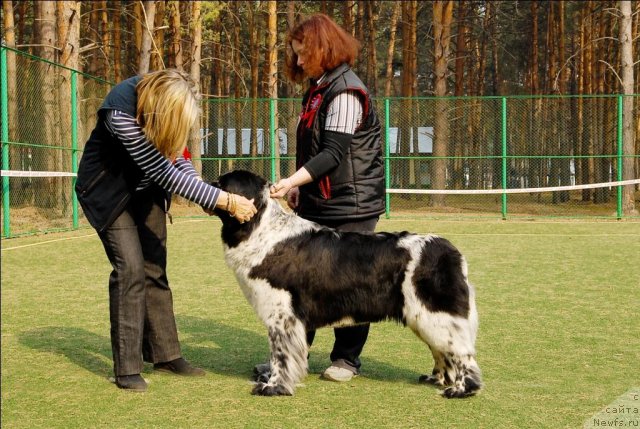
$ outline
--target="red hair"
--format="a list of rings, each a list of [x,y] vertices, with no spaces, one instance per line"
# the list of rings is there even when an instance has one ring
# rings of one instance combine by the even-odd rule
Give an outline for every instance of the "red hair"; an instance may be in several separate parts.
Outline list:
[[[360,48],[360,42],[326,15],[319,13],[310,16],[299,23],[290,31],[287,37],[287,45],[291,47],[291,41],[296,40],[302,44],[305,55],[309,75],[318,77],[327,71],[332,70],[341,64],[346,63],[352,66]],[[297,65],[298,57],[290,48],[286,60],[286,74],[293,82],[302,82],[305,77],[303,69]]]

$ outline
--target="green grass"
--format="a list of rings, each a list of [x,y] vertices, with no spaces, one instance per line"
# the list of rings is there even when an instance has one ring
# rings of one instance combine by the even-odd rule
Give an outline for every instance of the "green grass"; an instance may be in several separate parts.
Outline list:
[[[181,220],[169,227],[169,273],[184,357],[209,371],[205,378],[191,379],[153,373],[148,365],[143,375],[151,382],[144,395],[121,391],[107,380],[112,373],[108,315],[107,280],[110,269],[98,238],[88,230],[2,240],[2,428],[555,428],[578,428],[628,390],[640,388],[640,222],[443,221],[381,220],[378,230],[434,232],[449,238],[467,256],[471,280],[476,286],[480,325],[477,348],[486,388],[476,397],[464,400],[447,400],[439,396],[436,389],[416,383],[418,376],[431,370],[433,361],[427,349],[410,331],[390,322],[373,325],[363,356],[363,375],[346,384],[335,384],[318,379],[328,362],[333,333],[321,329],[311,350],[310,373],[294,397],[268,398],[250,396],[250,376],[253,365],[264,360],[268,352],[266,334],[223,261],[218,219]]]

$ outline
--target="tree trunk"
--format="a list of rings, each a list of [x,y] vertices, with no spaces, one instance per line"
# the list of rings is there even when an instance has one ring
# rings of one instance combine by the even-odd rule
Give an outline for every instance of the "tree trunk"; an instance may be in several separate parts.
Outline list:
[[[23,44],[25,39],[25,25],[27,21],[26,17],[29,6],[29,2],[23,1],[19,1],[17,5],[17,9],[19,18],[16,29],[16,40],[19,44]],[[26,50],[30,53],[32,52],[30,47]]]
[[[596,128],[596,151],[598,155],[611,154],[607,149],[610,145],[605,126],[610,111],[608,99],[604,99],[598,103],[599,107],[599,120],[594,124]],[[608,44],[606,40],[600,40],[598,48],[598,58],[593,61],[600,60],[595,68],[597,72],[596,78],[597,94],[605,94],[605,84],[607,68],[606,67],[607,60]],[[609,173],[611,166],[611,158],[597,158],[595,161],[595,182],[600,183],[609,182]],[[603,38],[612,36],[612,19],[607,19],[605,15],[600,15],[600,22],[598,36]],[[605,188],[596,188],[594,192],[594,203],[599,204],[604,204],[610,202],[609,189]]]
[[[490,15],[485,13],[482,24],[482,29],[479,42],[476,41],[476,61],[477,67],[475,73],[469,73],[473,78],[470,86],[475,88],[474,94],[478,96],[484,96],[486,65],[487,40],[489,32],[489,21]],[[482,156],[486,155],[486,146],[484,143],[487,139],[487,134],[486,127],[483,122],[484,103],[484,99],[477,99],[476,103],[473,110],[472,121],[472,130],[471,135],[477,136],[472,141],[472,153],[476,156]],[[490,171],[490,166],[483,159],[474,159],[470,161],[470,178],[471,188],[478,189],[484,189],[491,185],[487,183],[486,172]]]
[[[619,0],[619,7],[621,16],[619,26],[619,39],[621,55],[621,68],[623,103],[623,119],[622,130],[623,146],[622,151],[624,156],[622,176],[623,180],[631,180],[636,178],[633,159],[635,138],[633,125],[634,99],[632,96],[634,88],[633,51],[631,7],[631,2],[627,0]],[[622,199],[622,209],[624,215],[637,215],[638,212],[635,207],[634,194],[634,185],[623,186]]]
[[[557,75],[558,85],[557,91],[562,95],[566,95],[569,82],[569,64],[565,65],[565,31],[564,27],[565,15],[564,2],[557,2],[558,18],[556,22],[557,27],[555,37],[558,42],[558,50],[557,63],[560,68]],[[567,121],[562,128],[554,119],[554,127],[558,127],[557,134],[557,152],[559,156],[567,157],[571,155],[571,150],[569,129],[569,124]],[[563,186],[570,185],[570,162],[569,158],[558,158],[556,163],[557,169],[558,185]],[[560,98],[557,104],[558,113],[557,118],[568,117],[569,109],[569,103],[568,99]],[[569,201],[569,191],[553,192],[553,203],[563,203]],[[551,77],[555,79],[556,75]]]
[[[65,68],[59,68],[60,80],[57,86],[58,90],[58,110],[60,114],[59,124],[61,146],[72,148],[71,121],[72,112],[71,105],[71,72],[68,68],[77,69],[79,64],[80,6],[80,1],[56,1],[57,33],[58,46],[60,54],[60,62]],[[60,192],[63,214],[67,216],[71,208],[72,186],[63,186]],[[60,158],[61,171],[72,172],[71,152],[61,151]]]
[[[56,101],[56,69],[51,64],[42,62],[38,64],[41,82],[40,97],[35,104],[41,108],[39,116],[42,122],[38,125],[42,131],[41,137],[43,144],[57,146],[60,138],[56,133],[60,128],[56,126],[58,109]],[[52,62],[56,62],[55,3],[43,1],[34,3],[35,19],[34,40],[38,46],[37,55],[46,60]],[[62,185],[61,178],[50,178],[37,179],[42,185],[37,188],[35,194],[35,205],[40,208],[51,209],[56,207],[59,202],[58,195]],[[46,171],[59,171],[58,159],[53,149],[40,149],[34,151],[33,156],[35,169]]]
[[[258,157],[258,94],[259,72],[259,63],[258,24],[257,26],[256,17],[259,13],[258,9],[259,5],[253,5],[248,1],[247,7],[249,18],[249,52],[250,72],[251,78],[250,82],[251,114],[251,127],[250,154],[252,158]]]
[[[447,95],[447,79],[450,44],[450,35],[453,7],[453,1],[435,0],[433,4],[434,48],[434,88],[436,97],[443,97]],[[447,161],[441,158],[446,156],[449,142],[448,100],[441,98],[436,98],[435,118],[434,125],[433,156],[431,179],[432,188],[440,190],[447,188]],[[431,196],[431,206],[440,207],[445,205],[445,195],[437,194]]]
[[[492,95],[502,95],[502,85],[500,72],[499,51],[499,34],[497,25],[499,2],[487,2],[487,14],[489,18],[489,35],[491,42],[491,57],[493,73],[491,75],[491,81]],[[492,142],[492,155],[498,159],[502,154],[501,135],[497,127],[492,127],[490,139]],[[506,173],[499,162],[492,163],[492,170],[491,179],[493,188],[497,188],[502,186],[501,180],[502,176]]]
[[[288,106],[286,123],[287,129],[287,153],[281,155],[287,155],[289,159],[282,174],[288,176],[292,174],[296,171],[295,151],[296,133],[298,114],[298,103],[288,99],[287,106]],[[292,29],[295,24],[295,9],[296,1],[287,1],[287,24],[288,30]],[[287,79],[286,90],[286,98],[294,98],[296,88],[294,83]],[[285,55],[291,55],[291,46],[287,45],[285,48]],[[344,3],[348,3],[346,0]]]
[[[273,0],[267,2],[268,13],[267,11],[267,29],[268,33],[267,42],[268,71],[267,76],[267,86],[269,97],[275,104],[278,97],[277,84],[277,75],[278,71],[277,62],[277,1]],[[271,152],[276,159],[275,168],[275,177],[280,178],[280,151],[278,129],[277,103],[274,110],[276,113],[275,124],[273,132],[275,136],[275,142],[269,139]]]
[[[169,63],[171,68],[172,67],[183,71],[183,60],[181,34],[181,18],[180,14],[179,1],[170,1],[168,6],[170,15],[169,22],[169,30],[171,37],[171,43],[169,47]]]
[[[196,0],[191,2],[191,14],[190,25],[192,26],[191,33],[191,60],[190,77],[196,83],[199,91],[201,88],[201,58],[202,34],[201,1]],[[202,163],[201,159],[202,149],[201,145],[200,130],[202,126],[201,120],[197,122],[193,131],[193,137],[191,140],[190,151],[192,155],[192,163],[196,171],[202,174]]]
[[[377,10],[379,6],[375,1],[370,1],[365,3],[366,10],[367,30],[366,47],[367,45],[366,59],[367,69],[365,85],[369,88],[371,95],[375,97],[377,93],[378,80],[377,75],[377,63],[376,40],[378,16]]]
[[[497,21],[498,19],[498,12],[499,2],[487,2],[487,13],[489,16],[490,34],[492,49],[492,64],[493,68],[492,81],[492,89],[493,95],[502,95],[500,71],[499,53],[498,38],[499,38]]]
[[[386,68],[386,75],[384,95],[386,97],[391,97],[391,88],[394,77],[393,60],[395,49],[397,22],[400,10],[401,4],[400,2],[394,2],[393,6],[393,10],[389,27],[390,35],[389,43],[387,51]]]
[[[113,67],[114,79],[116,83],[120,82],[123,78],[122,59],[122,27],[121,20],[122,18],[120,14],[116,14],[113,21],[113,41],[114,45],[113,60]]]
[[[139,60],[140,56],[142,39],[144,16],[142,3],[139,1],[133,1],[133,15],[128,22],[132,21],[133,33],[133,43],[132,45],[133,49],[130,49],[128,53],[128,71],[127,75],[137,73]]]
[[[166,5],[164,0],[160,0],[156,2],[156,7],[154,23],[153,46],[153,53],[151,56],[151,70],[155,71],[164,69],[165,67],[163,59],[164,57],[164,37],[165,33],[164,28],[164,22]]]
[[[353,12],[355,1],[353,0],[343,0],[343,27],[345,30],[353,35],[354,33],[354,17]]]
[[[635,143],[635,149],[634,153],[640,153],[640,113],[640,102],[636,97],[636,120]],[[637,40],[640,35],[640,1],[636,1],[635,5],[633,33],[632,40]],[[634,74],[635,78],[635,94],[640,94],[640,62],[636,62]],[[635,171],[640,174],[640,157],[636,157],[635,162]],[[636,44],[636,57],[640,51],[640,45]],[[635,190],[640,190],[640,184],[636,184]]]
[[[402,97],[414,97],[416,75],[414,67],[416,63],[416,28],[415,24],[417,7],[415,0],[402,2],[402,56],[403,60],[402,77]],[[407,157],[411,154],[411,141],[413,133],[413,100],[408,98],[400,101],[401,109],[399,120],[396,151],[396,156]],[[414,160],[398,160],[394,164],[393,178],[400,188],[406,188],[415,183]]]
[[[454,119],[452,122],[453,128],[453,139],[450,143],[451,148],[451,152],[455,157],[452,163],[452,184],[455,189],[459,189],[464,186],[464,168],[465,162],[463,158],[467,149],[465,145],[466,139],[464,135],[466,115],[463,114],[466,102],[460,98],[456,98]],[[464,94],[464,78],[465,58],[467,54],[466,43],[467,26],[466,21],[469,5],[468,1],[463,0],[458,3],[456,47],[455,60],[455,86],[454,95],[461,98]]]
[[[138,74],[142,75],[149,72],[151,53],[152,55],[152,47],[153,27],[155,19],[155,1],[151,0],[146,0],[144,3],[143,15],[144,19],[144,27],[142,32],[141,47],[138,65]]]
[[[243,116],[242,105],[239,100],[242,96],[241,87],[241,64],[240,41],[240,4],[233,2],[228,5],[232,20],[235,24],[232,29],[232,52],[231,52],[233,68],[233,78],[234,97],[236,101],[233,106],[234,112],[235,144],[235,156],[240,159],[243,155],[242,140]],[[238,168],[230,162],[229,169]]]
[[[354,23],[355,31],[354,35],[356,39],[362,42],[365,40],[364,35],[364,21],[365,1],[359,0],[355,3],[357,6],[355,13],[355,21]],[[361,65],[362,61],[361,59],[356,59],[355,66],[356,70],[359,74],[363,72]]]
[[[534,0],[531,4],[532,23],[530,72],[531,80],[531,94],[536,95],[541,95],[539,76],[539,56],[538,43],[539,45],[538,33],[539,29],[538,24],[538,1]],[[541,124],[542,98],[537,97],[533,100],[532,119],[530,134],[533,142],[542,142]],[[532,187],[541,187],[545,184],[542,165],[543,161],[540,157],[534,160],[534,165],[530,167],[529,184]],[[542,148],[540,144],[536,144],[532,146],[533,155],[538,157],[543,154]],[[541,197],[540,192],[534,196],[539,201]]]
[[[581,184],[586,184],[593,183],[594,178],[593,173],[595,165],[593,158],[594,148],[593,142],[594,136],[594,122],[596,118],[597,108],[596,99],[588,98],[588,103],[584,112],[585,126],[583,131],[582,150]],[[593,15],[594,5],[593,1],[589,1],[585,15],[585,43],[583,68],[584,84],[584,94],[593,94],[593,89],[594,73],[592,65],[592,60],[594,57],[594,51],[592,39],[595,28],[595,21]],[[582,192],[582,202],[592,201],[592,189],[584,189]]]
[[[100,9],[99,13],[100,21],[100,36],[101,38],[100,65],[101,63],[99,76],[107,80],[112,80],[112,75],[110,63],[110,44],[109,21],[109,17],[107,0],[102,0],[100,3]]]
[[[17,92],[16,55],[13,51],[7,51],[6,55],[7,61],[7,87],[8,103],[7,107],[8,123],[8,136],[10,142],[19,141],[17,122],[15,119],[18,114],[18,106],[16,96]],[[14,22],[13,2],[10,0],[2,2],[3,20],[3,29],[2,38],[3,42],[7,47],[16,49],[16,42]],[[21,155],[25,149],[19,146],[9,145],[9,167],[13,170],[21,170]],[[23,193],[11,192],[11,203],[22,204],[27,196]],[[23,188],[23,183],[27,183],[26,179],[22,178],[10,179],[12,186]]]
[[[579,22],[579,32],[577,36],[577,45],[575,50],[579,52],[576,65],[577,83],[576,93],[581,95],[585,93],[585,80],[586,80],[584,63],[585,49],[583,49],[585,42],[585,7],[583,4],[578,12],[576,12],[576,17],[575,22]],[[575,163],[575,176],[578,183],[582,180],[583,174],[583,149],[585,120],[584,119],[584,98],[579,96],[576,100],[576,141],[575,152],[576,156]]]

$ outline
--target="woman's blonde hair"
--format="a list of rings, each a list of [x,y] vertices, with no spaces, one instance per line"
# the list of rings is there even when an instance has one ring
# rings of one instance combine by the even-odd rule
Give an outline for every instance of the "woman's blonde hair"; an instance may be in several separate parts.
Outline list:
[[[137,120],[148,138],[165,157],[172,159],[181,154],[187,144],[200,113],[199,101],[200,97],[197,86],[186,73],[175,69],[167,69],[145,74],[137,85]]]

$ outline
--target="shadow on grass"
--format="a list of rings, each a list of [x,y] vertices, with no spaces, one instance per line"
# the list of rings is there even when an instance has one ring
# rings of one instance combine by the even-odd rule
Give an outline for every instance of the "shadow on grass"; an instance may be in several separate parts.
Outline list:
[[[250,378],[253,373],[253,367],[258,363],[263,363],[267,361],[269,352],[266,329],[263,334],[222,324],[208,319],[182,315],[177,317],[177,323],[181,333],[188,335],[189,339],[180,341],[183,354],[187,359],[211,372],[229,376],[236,376],[242,378]],[[391,381],[417,383],[420,375],[424,373],[430,373],[433,365],[430,353],[425,344],[424,349],[424,372],[420,373],[366,356],[366,345],[362,359],[363,363],[362,376],[369,379]],[[310,376],[318,376],[330,363],[328,351],[314,345],[310,350],[309,365]],[[324,328],[318,331],[318,335],[328,336],[333,339],[332,329]],[[215,343],[218,347],[198,346],[198,343],[211,343]],[[389,361],[393,361],[394,357],[390,354]],[[421,342],[416,336],[415,341]]]
[[[207,319],[190,316],[179,315],[176,317],[180,333],[182,354],[187,360],[211,373],[246,379],[251,378],[254,365],[266,361],[269,351],[266,333],[262,335],[252,331],[223,324]],[[23,332],[20,336],[20,342],[33,349],[64,356],[76,365],[100,376],[112,376],[112,357],[109,337],[100,335],[77,327],[50,326]],[[376,380],[417,383],[419,374],[406,368],[400,367],[366,356],[366,348],[363,358],[363,377]],[[311,377],[319,375],[329,363],[328,351],[311,347],[309,364]],[[322,329],[321,334],[333,337],[333,333],[328,329]],[[430,361],[425,345],[425,365],[429,365]],[[148,365],[144,372],[153,371]],[[393,360],[393,356],[389,356],[389,361]],[[425,366],[425,372],[430,369]]]
[[[108,337],[101,336],[81,328],[70,327],[50,326],[23,332],[19,338],[21,343],[33,349],[63,356],[67,358],[76,365],[100,376],[106,376],[112,373],[111,352],[110,341]]]

